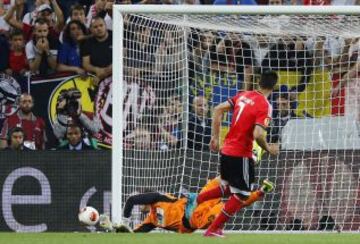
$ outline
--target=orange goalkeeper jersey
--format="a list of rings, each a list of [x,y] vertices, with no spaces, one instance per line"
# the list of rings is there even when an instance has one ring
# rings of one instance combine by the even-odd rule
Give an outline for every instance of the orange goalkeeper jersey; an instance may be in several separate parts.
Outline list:
[[[195,208],[189,220],[186,219],[185,214],[188,198],[185,197],[177,198],[169,194],[161,194],[157,193],[156,199],[158,199],[150,205],[150,212],[143,222],[133,231],[138,232],[147,232],[157,227],[181,233],[190,233],[197,229],[203,229],[207,227],[220,212],[223,206],[221,199],[219,198],[207,201],[201,204]],[[206,191],[212,188],[219,186],[220,181],[217,177],[216,179],[211,180],[202,188],[201,192]]]
[[[158,202],[151,204],[150,208],[150,212],[146,218],[140,226],[135,229],[135,231],[140,228],[144,225],[154,225],[152,226],[182,233],[189,233],[194,231],[185,227],[184,228],[183,220],[187,198],[183,197],[183,198],[178,199],[173,196],[169,194],[163,194],[168,198],[174,200],[167,202]]]

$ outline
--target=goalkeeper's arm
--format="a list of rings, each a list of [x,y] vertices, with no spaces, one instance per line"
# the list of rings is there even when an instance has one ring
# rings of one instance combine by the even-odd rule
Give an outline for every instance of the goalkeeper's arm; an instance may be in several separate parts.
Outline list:
[[[157,202],[175,202],[177,199],[161,194],[157,192],[151,192],[149,193],[138,194],[128,198],[125,204],[124,210],[123,214],[124,218],[130,218],[132,210],[135,205],[148,205],[153,204]]]

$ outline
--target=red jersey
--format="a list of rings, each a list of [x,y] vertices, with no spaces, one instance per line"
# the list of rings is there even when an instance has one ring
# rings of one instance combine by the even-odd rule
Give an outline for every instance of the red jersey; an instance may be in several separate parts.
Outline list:
[[[9,66],[12,71],[16,73],[20,73],[23,69],[28,69],[28,66],[25,51],[20,55],[15,55],[14,51],[10,51],[9,58]]]
[[[13,114],[6,119],[4,123],[1,131],[0,138],[4,140],[7,140],[8,133],[11,129],[16,127],[20,127],[24,130],[25,134],[24,141],[33,142],[35,145],[37,150],[41,150],[44,149],[46,140],[45,123],[43,119],[32,115],[32,119],[28,120],[22,119],[19,112]]]
[[[221,153],[228,156],[252,158],[253,140],[254,140],[253,133],[256,124],[265,128],[267,127],[271,118],[272,108],[266,97],[258,91],[245,91],[239,93],[228,101],[231,105],[233,109],[233,114],[230,129],[225,139]]]

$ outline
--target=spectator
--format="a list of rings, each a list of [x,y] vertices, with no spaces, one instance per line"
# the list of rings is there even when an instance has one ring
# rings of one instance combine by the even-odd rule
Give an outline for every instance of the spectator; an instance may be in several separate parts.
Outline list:
[[[25,134],[24,130],[20,127],[14,127],[14,128],[10,130],[8,134],[7,141],[8,146],[4,149],[6,150],[23,151],[27,151],[31,150],[31,149],[25,146],[24,143]]]
[[[210,54],[213,50],[214,53],[216,48],[215,36],[212,32],[208,31],[202,33],[198,33],[199,36],[200,34],[198,45],[194,46],[192,54],[193,60],[195,67],[196,72],[201,74],[204,75],[209,74],[210,70]]]
[[[22,20],[23,23],[31,26],[39,15],[39,13],[38,9],[41,5],[45,4],[50,5],[50,0],[36,0],[32,3],[29,1],[16,0],[17,5],[26,5],[25,7],[29,10],[32,11],[25,14]],[[25,6],[21,6],[23,7]]]
[[[58,41],[53,39],[49,34],[49,27],[47,23],[42,19],[37,19],[35,22],[34,34],[33,39],[29,41],[26,45],[26,54],[29,64],[30,70],[34,73],[42,75],[46,75],[52,73],[56,70],[57,62],[57,55]]]
[[[87,27],[90,27],[92,22],[92,20],[93,18],[98,16],[104,18],[105,18],[106,14],[106,10],[105,9],[107,2],[107,0],[95,0],[95,2],[94,4],[90,6],[90,8],[88,12],[87,19]]]
[[[4,17],[6,15],[7,9],[8,8],[11,6],[10,3],[5,5],[3,0],[0,0],[0,34],[8,32],[10,29],[10,27],[5,20]]]
[[[11,8],[10,9],[4,18],[12,27],[22,30],[24,34],[24,36],[27,41],[31,39],[31,37],[33,30],[33,26],[36,22],[37,19],[44,19],[47,24],[49,29],[49,33],[54,39],[58,39],[64,25],[64,19],[63,14],[59,6],[55,0],[51,0],[51,3],[54,9],[48,4],[44,4],[40,5],[37,9],[37,13],[36,18],[29,23],[19,21],[17,18],[14,18],[14,14],[18,9],[23,7],[24,3],[23,1],[19,0],[16,5]],[[56,18],[55,22],[52,16],[53,10],[55,12]]]
[[[160,43],[158,48],[155,53],[155,71],[158,76],[168,76],[169,73],[176,77],[180,77],[183,75],[179,73],[184,69],[184,53],[178,50],[182,44],[178,37],[176,41],[173,35],[177,34],[167,31],[164,36],[164,41]],[[178,73],[175,72],[178,71]]]
[[[112,27],[113,23],[112,19],[113,17],[113,5],[115,4],[115,0],[107,0],[105,7],[106,14],[104,18],[106,25],[107,29],[111,31],[112,31]]]
[[[112,75],[112,32],[107,31],[106,28],[104,19],[100,17],[96,17],[92,19],[90,29],[93,36],[85,41],[81,48],[81,54],[83,66],[86,71],[92,73],[96,74],[96,78],[93,82],[97,85],[102,80]]]
[[[126,35],[126,39],[130,39],[134,41],[130,44],[133,46],[128,46],[131,42],[124,42],[125,50],[126,50],[124,59],[125,61],[125,66],[136,68],[144,71],[148,71],[153,72],[154,54],[156,46],[153,42],[151,37],[155,35],[152,33],[150,28],[145,26],[137,26],[127,28],[132,28],[136,30],[134,32],[126,31],[124,34]]]
[[[136,128],[138,123],[144,119],[144,115],[147,119],[148,112],[155,109],[156,98],[156,94],[154,89],[149,85],[152,84],[152,78],[149,73],[143,70],[139,69],[131,68],[127,68],[124,77],[127,77],[123,85],[125,91],[123,95],[124,105],[123,109],[124,129],[125,134],[129,134]],[[155,132],[158,128],[157,126],[156,129],[152,128],[147,128]],[[151,124],[151,122],[146,122],[144,123]]]
[[[269,131],[268,136],[268,141],[271,143],[276,143],[280,141],[281,137],[281,131],[282,129],[290,119],[295,117],[295,115],[290,105],[290,98],[288,93],[280,93],[276,99],[274,106],[274,108],[272,118],[272,124]]]
[[[24,75],[26,71],[28,71],[29,66],[28,63],[26,56],[25,49],[25,41],[23,35],[23,33],[19,30],[15,29],[10,35],[10,45],[9,62],[9,66],[6,72],[9,75]]]
[[[1,8],[6,12],[9,8],[10,10],[11,6],[15,5],[15,0],[0,0],[0,8]]]
[[[66,130],[66,140],[63,142],[61,144],[58,148],[58,150],[66,150],[75,151],[90,150],[95,149],[97,148],[92,145],[87,144],[84,138],[81,127],[78,125],[69,125]]]
[[[199,150],[208,150],[208,146],[210,142],[211,136],[211,120],[208,114],[209,111],[208,102],[206,98],[202,96],[198,96],[194,98],[192,107],[193,111],[189,114],[188,137],[188,148]]]
[[[85,7],[78,4],[74,4],[73,6],[72,4],[70,11],[70,15],[66,22],[68,25],[70,21],[78,20],[76,21],[78,21],[83,25],[85,26],[84,36],[88,34],[88,30],[86,26],[86,20]],[[64,41],[64,29],[60,34],[59,39],[60,43],[62,44]]]
[[[80,21],[76,20],[71,20],[66,26],[64,32],[64,41],[59,50],[58,57],[58,62],[57,71],[62,72],[72,72],[76,73],[80,75],[85,75],[86,71],[82,68],[82,64],[81,59],[79,53],[79,43],[83,40],[86,33],[86,28]]]
[[[160,135],[160,150],[166,150],[172,148],[178,147],[182,137],[181,129],[182,119],[182,105],[180,99],[176,96],[171,96],[168,100],[161,116],[160,117],[160,123],[159,127]]]
[[[68,125],[72,124],[76,124],[80,126],[87,133],[91,135],[100,131],[101,125],[100,121],[97,117],[91,118],[82,111],[81,102],[81,92],[75,88],[61,91],[57,101],[57,106],[56,110],[57,114],[54,124],[53,129],[54,134],[59,140],[64,139]]]
[[[69,21],[75,20],[79,21],[83,24],[86,25],[87,23],[86,14],[84,6],[83,6],[79,4],[75,4],[71,6],[70,11],[70,19]]]
[[[0,148],[7,148],[7,136],[10,130],[15,127],[20,127],[24,130],[25,134],[25,139],[24,144],[28,147],[35,150],[41,150],[45,149],[46,138],[45,127],[45,123],[43,119],[35,116],[32,112],[33,106],[34,104],[32,96],[25,93],[20,96],[19,103],[19,108],[17,112],[9,116],[4,122],[0,137]]]
[[[151,132],[145,128],[141,127],[137,127],[134,131],[126,136],[125,141],[125,146],[127,149],[134,148],[132,149],[143,150],[148,150],[152,149],[152,145]]]

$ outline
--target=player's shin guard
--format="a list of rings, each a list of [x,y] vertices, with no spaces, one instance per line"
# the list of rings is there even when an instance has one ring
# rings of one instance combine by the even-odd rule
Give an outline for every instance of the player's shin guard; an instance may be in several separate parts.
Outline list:
[[[212,189],[199,194],[199,195],[197,198],[197,203],[198,205],[206,201],[217,198],[225,197],[229,195],[230,194],[230,190],[229,186],[219,186]]]
[[[225,223],[237,212],[241,209],[246,206],[244,201],[234,194],[232,194],[232,195],[229,199],[225,204],[223,209],[219,215],[218,215],[214,221],[209,227],[207,231],[212,232],[223,228]]]

